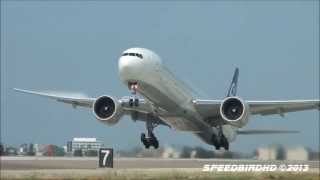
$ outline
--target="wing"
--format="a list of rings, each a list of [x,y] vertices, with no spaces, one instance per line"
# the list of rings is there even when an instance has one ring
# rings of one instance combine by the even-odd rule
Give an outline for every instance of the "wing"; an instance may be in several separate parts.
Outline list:
[[[246,101],[250,108],[250,113],[254,115],[271,115],[278,114],[282,116],[286,113],[293,112],[309,110],[316,109],[320,110],[320,101],[318,100],[288,100],[286,101]],[[200,114],[204,117],[219,117],[220,112],[219,111],[222,100],[194,100],[193,102],[195,107]]]
[[[302,111],[316,109],[320,110],[320,101],[318,100],[290,100],[286,101],[247,101],[250,107],[251,114],[268,115],[278,114],[282,116],[286,113],[291,112]]]
[[[45,91],[41,92],[26,90],[14,88],[14,90],[19,92],[36,95],[49,98],[57,101],[65,103],[70,104],[74,107],[76,107],[78,106],[91,108],[95,100],[95,98],[91,98],[86,96],[82,94],[66,93],[62,93]]]
[[[58,92],[42,91],[43,92],[26,90],[14,88],[14,90],[19,92],[36,95],[52,99],[61,102],[65,103],[70,104],[74,107],[80,106],[81,107],[92,108],[93,104],[96,99],[97,98],[92,98],[85,96],[87,95],[72,93],[62,93]],[[123,109],[125,115],[131,115],[131,116],[134,121],[138,120],[140,121],[144,121],[151,120],[159,124],[164,125],[170,127],[170,126],[158,117],[154,116],[150,117],[150,112],[152,115],[153,109],[153,108],[150,103],[149,103],[145,100],[141,98],[139,100],[139,104],[141,104],[137,107],[133,106],[130,106],[129,98],[125,96],[117,100],[122,105]]]

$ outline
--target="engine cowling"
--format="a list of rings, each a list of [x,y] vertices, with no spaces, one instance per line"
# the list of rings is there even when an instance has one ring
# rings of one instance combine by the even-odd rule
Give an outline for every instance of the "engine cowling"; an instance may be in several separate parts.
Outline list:
[[[113,125],[117,123],[120,119],[123,113],[123,112],[122,108],[118,102],[119,101],[114,100],[112,97],[104,95],[97,98],[93,104],[93,113],[97,119],[101,122],[105,123],[108,125]]]
[[[229,124],[239,127],[239,128],[244,126],[248,123],[249,115],[249,107],[241,98],[237,97],[228,97],[222,101],[220,108],[220,114],[223,120],[224,120]]]

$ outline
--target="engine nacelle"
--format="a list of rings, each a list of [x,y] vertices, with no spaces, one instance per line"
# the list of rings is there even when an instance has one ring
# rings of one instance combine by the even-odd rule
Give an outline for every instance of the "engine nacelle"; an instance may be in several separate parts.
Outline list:
[[[93,104],[93,112],[95,116],[99,121],[107,124],[108,125],[113,125],[117,123],[120,119],[123,113],[123,111],[121,105],[117,102],[119,101],[114,100],[112,97],[104,95],[97,98]]]
[[[222,101],[220,108],[220,114],[223,120],[224,120],[229,124],[240,128],[244,126],[248,123],[249,115],[249,107],[243,100],[238,97],[228,97]]]

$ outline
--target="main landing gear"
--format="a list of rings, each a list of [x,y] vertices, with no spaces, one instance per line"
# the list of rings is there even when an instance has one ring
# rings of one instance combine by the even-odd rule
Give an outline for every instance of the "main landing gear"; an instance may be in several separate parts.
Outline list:
[[[159,143],[156,137],[153,132],[153,130],[157,125],[158,127],[158,124],[150,121],[148,119],[146,122],[146,127],[148,132],[147,133],[147,137],[145,133],[141,133],[141,141],[144,145],[147,150],[150,146],[153,146],[156,150],[159,146]]]
[[[136,96],[138,87],[138,83],[136,82],[129,82],[128,85],[129,90],[130,90],[132,95],[129,99],[129,105],[130,107],[137,106],[135,107],[139,106],[139,98]]]
[[[218,135],[213,134],[215,135],[212,136],[212,140],[214,147],[215,145],[216,150],[218,150],[222,147],[226,150],[228,151],[229,149],[229,143],[227,139],[224,135],[223,133],[222,126],[219,126],[217,127],[218,131]]]

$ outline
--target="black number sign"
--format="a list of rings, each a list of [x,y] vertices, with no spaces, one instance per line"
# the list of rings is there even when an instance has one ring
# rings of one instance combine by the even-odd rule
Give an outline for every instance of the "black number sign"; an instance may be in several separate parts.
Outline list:
[[[111,148],[100,148],[99,151],[99,167],[108,167],[113,168],[113,149]]]

